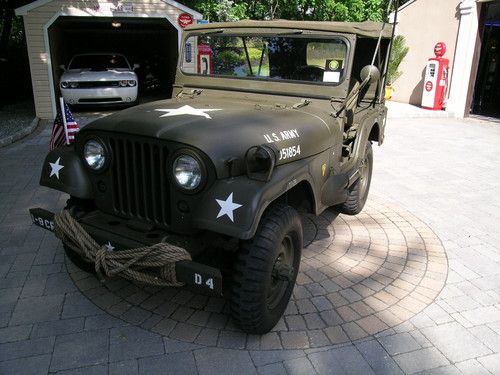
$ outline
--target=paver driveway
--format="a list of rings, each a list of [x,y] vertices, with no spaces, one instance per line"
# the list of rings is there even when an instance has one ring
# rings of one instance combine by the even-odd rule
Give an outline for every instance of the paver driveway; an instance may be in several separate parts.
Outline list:
[[[66,196],[38,186],[40,166],[46,153],[50,129],[46,128],[23,141],[0,150],[0,374],[61,373],[96,374],[177,373],[223,374],[227,373],[298,374],[323,373],[340,374],[463,373],[467,374],[500,373],[500,139],[500,124],[446,119],[393,119],[388,122],[386,144],[380,148],[375,147],[375,167],[370,200],[365,215],[355,220],[327,213],[305,227],[313,233],[299,287],[294,294],[294,302],[279,328],[265,337],[244,336],[224,320],[224,307],[220,307],[219,327],[210,327],[206,307],[216,308],[216,303],[182,292],[176,301],[192,298],[180,311],[199,320],[182,322],[182,314],[157,309],[168,304],[169,293],[149,291],[149,305],[140,299],[145,293],[123,285],[114,292],[111,286],[102,287],[90,277],[66,265],[62,248],[51,234],[31,225],[27,213],[28,207],[39,206],[57,209],[63,208]],[[422,240],[391,247],[391,240],[400,233],[406,238],[418,232]],[[418,280],[419,292],[410,286],[412,273],[422,275]],[[393,308],[393,315],[385,315],[382,303]],[[355,274],[364,276],[357,281],[351,279]],[[151,302],[161,296],[158,307]],[[327,262],[338,255],[339,262]],[[116,304],[103,303],[113,298]]]

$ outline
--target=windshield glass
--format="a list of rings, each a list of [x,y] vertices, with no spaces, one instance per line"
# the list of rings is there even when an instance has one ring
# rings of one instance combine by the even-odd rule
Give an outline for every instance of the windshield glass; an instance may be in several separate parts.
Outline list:
[[[183,58],[181,66],[184,73],[193,74],[225,77],[259,79],[285,81],[301,81],[322,83],[333,85],[340,83],[343,78],[346,65],[347,46],[343,38],[327,38],[329,39],[305,37],[301,35],[271,36],[205,35],[189,37],[184,47]]]
[[[127,61],[124,56],[120,55],[76,55],[72,60],[69,66],[69,69],[89,69],[96,70],[119,69],[131,69]]]

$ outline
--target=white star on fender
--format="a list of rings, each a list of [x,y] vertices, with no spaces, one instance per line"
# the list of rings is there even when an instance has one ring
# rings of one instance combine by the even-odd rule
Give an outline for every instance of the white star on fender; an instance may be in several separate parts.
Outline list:
[[[223,109],[211,109],[213,108],[197,109],[192,107],[188,105],[185,105],[177,109],[155,109],[155,111],[164,112],[168,112],[160,116],[160,118],[165,117],[175,116],[182,115],[186,115],[201,116],[210,119],[212,118],[205,112],[219,111]]]
[[[116,248],[113,246],[112,245],[108,240],[108,243],[104,245],[107,251],[111,251],[110,252],[114,250]]]
[[[233,203],[233,193],[231,193],[225,201],[223,200],[216,199],[217,202],[221,208],[217,216],[217,218],[227,215],[232,222],[234,222],[233,211],[243,206],[241,204]]]
[[[54,162],[56,163],[51,163],[49,162],[51,169],[51,171],[49,177],[56,176],[58,180],[59,178],[59,173],[62,168],[64,168],[64,166],[62,165],[60,165],[60,158],[59,158]]]

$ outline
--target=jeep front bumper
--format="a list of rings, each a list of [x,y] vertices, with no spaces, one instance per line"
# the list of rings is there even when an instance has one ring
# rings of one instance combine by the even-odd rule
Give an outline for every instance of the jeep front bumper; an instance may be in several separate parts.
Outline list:
[[[77,220],[98,244],[110,246],[115,251],[150,246],[163,241],[184,248],[189,252],[196,244],[187,237],[173,236],[167,232],[159,230],[147,230],[137,225],[97,211],[92,211]],[[218,295],[222,294],[222,275],[219,269],[195,261],[182,260],[175,263],[176,276],[177,280],[204,292]],[[55,230],[54,213],[41,208],[31,208],[29,211],[34,224],[52,232]]]

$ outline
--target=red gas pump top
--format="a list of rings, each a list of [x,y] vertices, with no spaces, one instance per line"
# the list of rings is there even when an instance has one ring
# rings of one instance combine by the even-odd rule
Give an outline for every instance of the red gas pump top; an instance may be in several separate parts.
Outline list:
[[[446,48],[447,50],[446,44],[443,42],[439,42],[435,45],[434,50],[435,56],[438,58],[443,57],[446,52]]]

